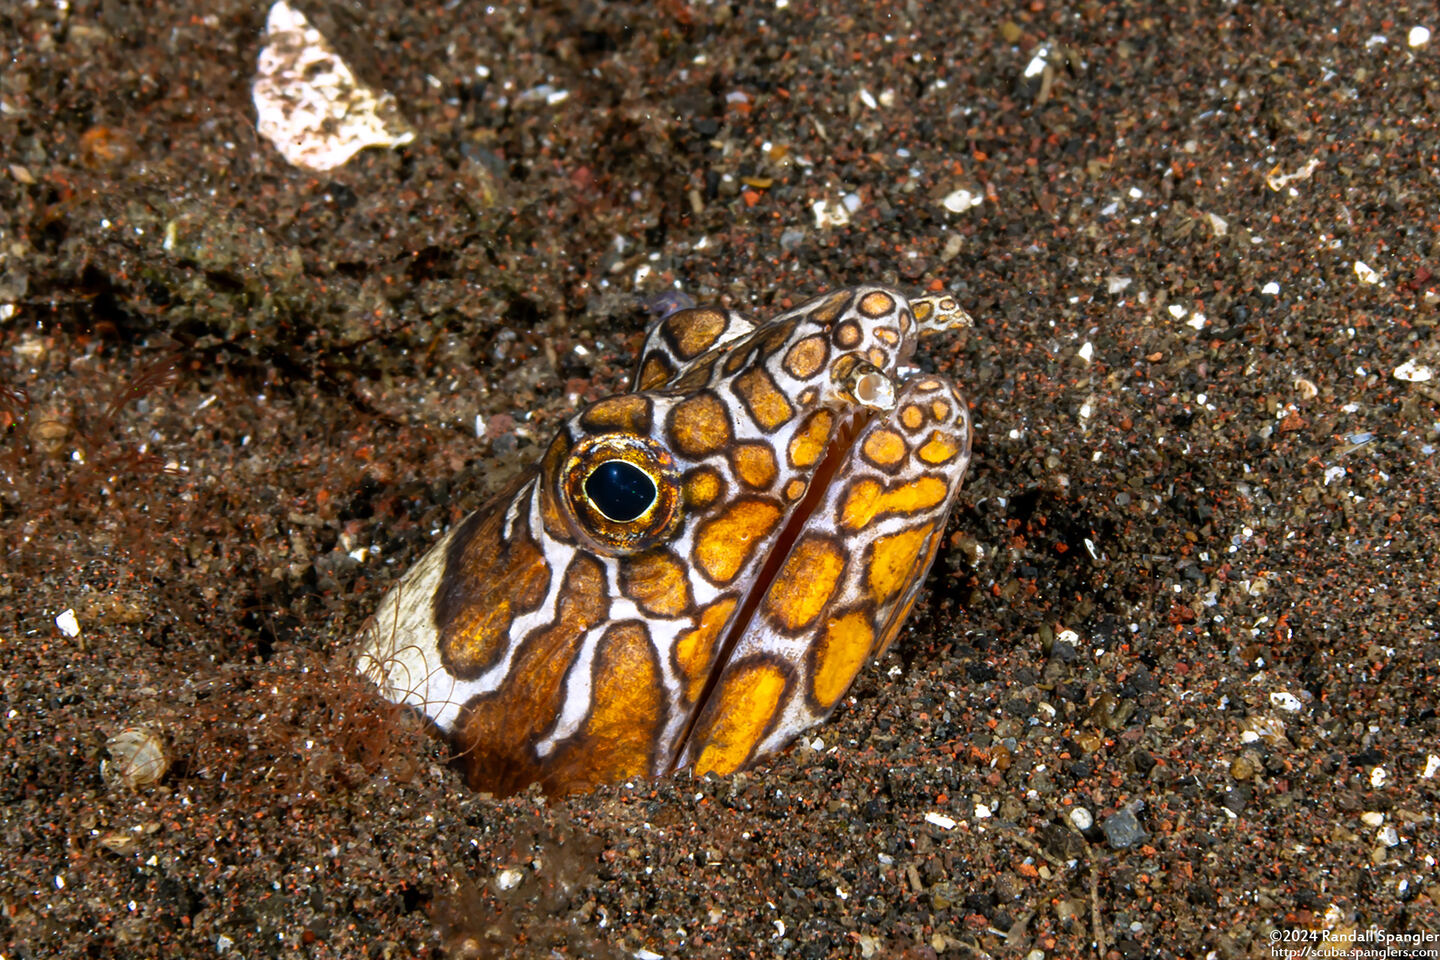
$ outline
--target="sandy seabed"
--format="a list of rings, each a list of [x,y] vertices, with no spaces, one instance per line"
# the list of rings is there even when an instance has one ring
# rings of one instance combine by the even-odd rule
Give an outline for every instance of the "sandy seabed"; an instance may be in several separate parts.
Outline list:
[[[1440,522],[1440,341],[1436,337],[1440,68],[1413,26],[1440,27],[1430,4],[631,4],[310,6],[304,11],[365,83],[390,92],[416,138],[321,174],[292,167],[257,133],[251,95],[265,6],[80,3],[0,6],[0,955],[6,958],[74,957],[1271,957],[1276,945],[1436,931]],[[764,316],[828,288],[870,280],[956,293],[978,326],[921,356],[969,392],[977,430],[976,461],[912,625],[811,741],[734,778],[631,783],[563,800],[472,795],[424,728],[352,677],[350,639],[388,586],[443,530],[533,460],[559,418],[622,386],[654,297],[672,289]],[[105,744],[124,731],[169,763],[157,784],[129,784]]]

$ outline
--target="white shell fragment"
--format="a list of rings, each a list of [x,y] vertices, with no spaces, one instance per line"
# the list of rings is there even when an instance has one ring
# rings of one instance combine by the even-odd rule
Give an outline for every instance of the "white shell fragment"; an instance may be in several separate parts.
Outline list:
[[[1434,372],[1431,367],[1422,363],[1417,363],[1414,359],[1406,361],[1394,369],[1393,375],[1396,379],[1407,382],[1427,382],[1433,378]]]
[[[1311,158],[1301,167],[1293,173],[1285,173],[1280,165],[1275,166],[1266,176],[1266,184],[1272,191],[1279,192],[1294,183],[1307,181],[1321,165],[1321,161],[1316,158]]]
[[[156,783],[163,778],[170,768],[171,760],[163,736],[149,727],[138,726],[127,728],[109,739],[105,745],[111,759],[101,761],[101,775],[112,784],[118,782],[133,790]]]
[[[811,207],[814,216],[817,229],[823,229],[829,226],[845,226],[849,224],[851,210],[849,205],[844,198],[838,201],[819,200],[814,202]]]
[[[1272,745],[1280,746],[1288,744],[1285,732],[1285,724],[1279,717],[1260,715],[1252,715],[1242,721],[1241,741],[1248,744],[1263,740]]]
[[[1278,691],[1270,694],[1270,701],[1272,705],[1286,711],[1293,712],[1300,710],[1302,706],[1302,702],[1287,691]]]
[[[926,812],[924,819],[926,822],[945,830],[953,829],[957,823],[954,819],[936,812]]]
[[[378,94],[359,82],[329,43],[297,9],[280,0],[269,11],[263,49],[259,53],[252,95],[257,112],[257,129],[292,165],[321,172],[343,165],[359,150],[372,146],[394,147],[413,141],[414,133],[399,115],[392,96],[385,91]]]
[[[1379,283],[1381,279],[1380,274],[1368,265],[1362,261],[1356,260],[1353,265],[1353,269],[1359,280],[1363,283],[1369,285],[1373,285]]]

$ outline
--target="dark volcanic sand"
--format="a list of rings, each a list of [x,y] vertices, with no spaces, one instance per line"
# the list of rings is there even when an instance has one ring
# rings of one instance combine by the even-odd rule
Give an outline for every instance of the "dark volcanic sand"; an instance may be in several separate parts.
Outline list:
[[[0,6],[0,302],[3,320],[0,473],[0,952],[6,957],[597,957],[1271,957],[1271,931],[1437,930],[1437,736],[1440,384],[1396,378],[1406,361],[1437,369],[1440,43],[1409,47],[1410,26],[1440,27],[1433,5],[1308,3],[1004,5],[817,5],[557,4],[533,8],[389,3],[305,8],[365,81],[394,92],[418,139],[321,175],[292,168],[255,132],[250,90],[265,6],[79,3]],[[968,387],[979,432],[975,464],[913,625],[807,745],[731,779],[630,784],[560,801],[473,796],[419,724],[350,677],[350,636],[425,545],[526,463],[574,405],[620,388],[647,318],[638,304],[672,287],[763,315],[824,289],[869,279],[956,292],[979,326],[923,358]],[[160,784],[133,789],[100,771],[107,737],[147,724],[174,760]],[[817,227],[813,204],[855,203],[850,225]],[[963,188],[984,202],[957,213],[942,202]],[[1095,817],[1088,837],[1071,828],[1077,807]],[[1022,76],[1044,44],[1050,73]],[[56,627],[72,608],[80,635]]]

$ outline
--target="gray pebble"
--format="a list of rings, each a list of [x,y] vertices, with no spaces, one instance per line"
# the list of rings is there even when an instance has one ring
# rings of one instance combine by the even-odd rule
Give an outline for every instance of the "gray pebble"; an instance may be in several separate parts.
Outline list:
[[[1148,836],[1134,812],[1143,805],[1136,802],[1116,812],[1103,821],[1101,827],[1112,849],[1126,849]]]

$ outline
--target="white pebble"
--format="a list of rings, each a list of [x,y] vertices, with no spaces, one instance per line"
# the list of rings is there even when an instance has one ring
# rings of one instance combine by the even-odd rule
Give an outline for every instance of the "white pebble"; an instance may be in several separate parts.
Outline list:
[[[934,812],[927,812],[924,818],[926,822],[946,830],[953,829],[956,825],[957,821],[945,815]]]
[[[984,200],[983,194],[974,194],[963,188],[951,192],[942,201],[942,205],[951,213],[961,213],[983,204]]]
[[[1408,43],[1410,47],[1415,48],[1423,46],[1429,42],[1431,34],[1430,30],[1424,26],[1415,26],[1410,29],[1408,36]]]
[[[55,618],[55,622],[58,628],[68,637],[75,638],[82,632],[74,609],[67,609]]]
[[[1043,73],[1046,66],[1049,53],[1048,47],[1042,45],[1036,49],[1036,53],[1026,65],[1023,75],[1025,79],[1031,79]]]

